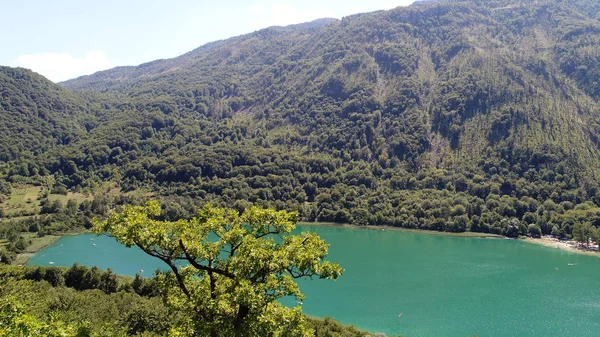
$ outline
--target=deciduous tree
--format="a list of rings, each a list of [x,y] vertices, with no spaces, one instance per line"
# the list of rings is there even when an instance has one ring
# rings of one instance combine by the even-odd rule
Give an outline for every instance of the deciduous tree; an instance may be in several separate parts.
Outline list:
[[[292,234],[298,215],[285,211],[273,211],[253,207],[240,214],[236,211],[207,205],[192,220],[166,221],[155,220],[162,213],[158,202],[152,201],[143,206],[125,206],[121,211],[111,214],[106,222],[95,222],[94,229],[96,234],[107,233],[128,246],[137,246],[150,255],[162,260],[168,267],[168,272],[158,272],[159,286],[168,305],[189,314],[190,331],[199,336],[311,336],[311,331],[306,327],[300,306],[288,308],[276,301],[283,297],[292,296],[301,301],[304,297],[294,279],[305,278],[337,279],[343,271],[338,264],[323,260],[328,252],[328,245],[314,233]]]

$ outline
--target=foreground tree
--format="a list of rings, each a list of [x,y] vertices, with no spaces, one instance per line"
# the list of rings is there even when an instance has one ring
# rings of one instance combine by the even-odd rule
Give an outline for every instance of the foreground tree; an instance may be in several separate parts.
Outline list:
[[[306,327],[300,306],[287,308],[276,301],[282,297],[293,296],[300,301],[305,298],[294,279],[318,277],[322,279],[337,279],[344,270],[337,264],[324,261],[329,246],[314,233],[290,234],[298,218],[295,213],[260,209],[255,207],[248,209],[241,215],[236,211],[206,205],[195,218],[173,222],[154,220],[162,212],[158,202],[152,201],[143,206],[125,206],[121,211],[111,214],[107,221],[94,223],[95,234],[107,233],[129,247],[135,245],[148,254],[165,262],[170,270],[158,273],[159,286],[168,305],[188,313],[190,318],[190,325],[182,330],[185,335],[207,336],[311,336],[311,331]]]

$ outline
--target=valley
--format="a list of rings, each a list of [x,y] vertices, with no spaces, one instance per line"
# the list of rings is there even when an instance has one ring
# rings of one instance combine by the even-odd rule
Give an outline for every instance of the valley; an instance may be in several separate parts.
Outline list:
[[[120,66],[56,83],[26,68],[0,66],[0,282],[1,313],[20,312],[19,316],[0,316],[13,323],[20,319],[39,331],[60,331],[69,336],[100,336],[102,326],[112,325],[109,335],[173,336],[235,334],[313,336],[365,336],[365,331],[345,326],[324,316],[376,333],[411,336],[592,335],[597,329],[596,288],[600,219],[600,3],[590,0],[430,0],[392,9],[267,28],[203,45],[179,56],[131,66]],[[65,275],[74,262],[111,271],[72,269],[78,278],[88,274],[84,289],[67,286]],[[144,293],[111,273],[133,277],[142,269],[149,285]],[[125,249],[113,239],[90,236],[104,230],[128,245],[146,247],[146,254]],[[169,276],[151,276],[159,261],[176,261]],[[309,297],[287,303],[285,298],[296,293],[295,278]],[[93,306],[77,311],[75,303],[87,302],[105,308],[106,314],[94,314]],[[332,278],[337,282],[309,282],[298,275]],[[332,247],[321,241],[300,231],[321,235]],[[193,267],[178,274],[183,259]],[[300,228],[282,239],[296,222]],[[109,249],[97,253],[99,241]],[[212,261],[226,255],[231,261]],[[37,304],[34,294],[45,294]],[[80,315],[86,322],[73,324]]]

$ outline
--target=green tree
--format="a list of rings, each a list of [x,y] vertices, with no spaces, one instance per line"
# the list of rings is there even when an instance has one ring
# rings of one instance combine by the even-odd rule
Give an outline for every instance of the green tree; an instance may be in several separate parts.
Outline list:
[[[54,287],[62,286],[65,285],[65,281],[62,270],[58,268],[52,267],[50,267],[46,269],[44,276],[44,280],[48,281]]]
[[[598,245],[598,249],[600,252],[600,228],[595,228],[592,235],[592,241],[596,243]]]
[[[79,206],[76,200],[73,199],[69,199],[66,206],[66,211],[69,215],[73,215],[77,213],[78,207]]]
[[[71,287],[79,290],[83,290],[84,281],[85,273],[89,270],[87,267],[81,266],[76,262],[73,266],[68,269],[64,276],[65,280],[65,284],[67,287]]]
[[[95,266],[88,270],[87,270],[84,276],[83,282],[82,289],[98,289],[100,286],[102,273],[101,272],[98,268],[99,267]]]
[[[528,232],[531,237],[536,238],[540,238],[542,234],[542,232],[540,228],[537,224],[530,224],[528,227]]]
[[[10,264],[13,260],[13,255],[6,250],[4,247],[0,248],[0,264]]]
[[[594,227],[588,222],[583,222],[585,223],[578,222],[573,225],[572,232],[573,237],[577,242],[581,243],[585,243],[588,248],[589,248],[589,242],[594,233]]]
[[[122,211],[111,214],[106,222],[94,222],[95,234],[108,233],[127,246],[136,245],[148,254],[160,259],[170,267],[169,272],[158,272],[159,285],[167,303],[171,306],[189,314],[191,329],[196,336],[309,336],[313,333],[306,325],[300,307],[287,308],[276,301],[282,297],[294,296],[301,301],[304,297],[294,279],[317,276],[322,279],[337,279],[344,270],[336,264],[324,260],[329,246],[314,233],[290,234],[295,227],[298,215],[284,211],[273,211],[252,207],[240,215],[237,211],[220,208],[208,205],[201,209],[195,218],[173,222],[155,220],[161,213],[159,203],[152,201],[143,206],[125,206]]]
[[[90,336],[90,331],[87,322],[75,324],[66,323],[60,320],[54,319],[52,315],[48,321],[42,321],[25,312],[24,306],[13,297],[10,296],[2,298],[0,302],[0,337],[32,337],[36,336],[59,337],[85,337]]]
[[[108,268],[107,271],[106,271],[102,274],[100,283],[99,288],[107,294],[114,293],[117,291],[118,287],[118,283],[117,276],[113,273],[112,269]]]
[[[19,236],[17,240],[9,245],[9,250],[10,250],[16,253],[20,253],[27,249],[28,244],[24,237],[23,236]]]
[[[131,284],[133,290],[139,295],[141,295],[144,283],[144,281],[140,274],[138,273],[136,273],[136,275],[134,279]]]

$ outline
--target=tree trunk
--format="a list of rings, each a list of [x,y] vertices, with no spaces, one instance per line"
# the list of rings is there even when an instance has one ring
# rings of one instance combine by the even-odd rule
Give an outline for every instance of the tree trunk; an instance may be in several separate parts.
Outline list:
[[[240,305],[237,316],[234,321],[234,328],[239,331],[241,328],[243,321],[248,314],[249,312],[249,307],[248,307],[244,305]]]

